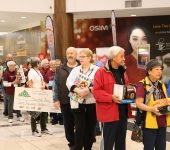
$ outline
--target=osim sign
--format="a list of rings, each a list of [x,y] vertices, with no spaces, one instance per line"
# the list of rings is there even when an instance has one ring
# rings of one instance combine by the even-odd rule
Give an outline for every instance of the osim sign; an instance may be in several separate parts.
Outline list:
[[[93,25],[89,27],[89,30],[92,31],[108,31],[110,29],[109,25]]]

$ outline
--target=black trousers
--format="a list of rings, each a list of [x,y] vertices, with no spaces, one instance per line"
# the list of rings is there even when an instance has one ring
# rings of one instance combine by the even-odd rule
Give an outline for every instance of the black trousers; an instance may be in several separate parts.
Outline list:
[[[125,118],[118,121],[108,122],[106,122],[104,124],[103,132],[104,142],[104,150],[113,150],[113,145],[115,148],[114,150],[125,150],[126,148],[126,137],[127,123],[127,119]]]
[[[96,108],[95,104],[80,104],[79,107],[79,111],[77,111],[73,112],[75,121],[75,139],[74,150],[82,150],[84,146],[84,150],[91,150],[94,140],[95,136],[96,118]]]
[[[46,127],[47,117],[47,113],[46,112],[42,112],[40,115],[40,123],[41,131],[48,129]],[[36,119],[32,117],[31,118],[31,128],[32,132],[35,132],[37,130]]]
[[[155,147],[155,150],[166,150],[166,127],[162,127],[164,128],[154,129],[150,129],[144,128],[143,131],[143,138],[144,150],[154,150]]]
[[[65,131],[65,134],[67,141],[70,143],[68,144],[70,147],[74,145],[74,119],[73,114],[71,110],[70,104],[61,104],[61,110],[63,118],[63,122]]]

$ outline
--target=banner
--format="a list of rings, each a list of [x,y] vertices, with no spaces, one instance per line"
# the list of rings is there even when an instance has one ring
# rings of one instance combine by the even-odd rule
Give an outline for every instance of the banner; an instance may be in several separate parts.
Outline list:
[[[14,109],[19,110],[31,111],[46,112],[54,112],[61,113],[61,111],[60,110],[56,110],[53,105],[53,95],[52,90],[44,90],[33,88],[15,87],[14,104]]]
[[[115,15],[114,11],[112,11],[111,22],[112,30],[113,44],[115,47],[117,45],[116,32],[116,24]]]
[[[138,56],[138,47],[142,45],[150,44],[150,55],[147,53],[148,57],[141,57],[148,61],[149,55],[151,59],[156,58],[163,64],[164,68],[162,79],[164,83],[168,83],[170,76],[170,23],[169,16],[158,16],[136,17],[127,17],[115,18],[114,12],[112,12],[111,19],[109,18],[75,19],[74,22],[74,46],[79,48],[84,47],[91,48],[94,52],[98,53],[97,50],[98,47],[109,47],[115,45],[122,46],[125,50],[126,57],[125,59],[126,61],[127,71],[130,82],[135,84],[139,82],[146,75],[145,66],[140,67],[144,63],[140,59],[141,55]],[[134,72],[139,75],[138,76],[134,75]],[[103,49],[104,51],[107,49]]]
[[[46,29],[47,40],[48,44],[47,57],[48,58],[52,60],[56,59],[55,58],[55,44],[54,33],[53,22],[51,17],[49,16],[47,16],[46,19],[45,23]]]

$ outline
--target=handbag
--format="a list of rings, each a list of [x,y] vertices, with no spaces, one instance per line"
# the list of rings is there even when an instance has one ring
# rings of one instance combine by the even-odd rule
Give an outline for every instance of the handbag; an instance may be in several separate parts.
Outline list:
[[[131,139],[132,140],[139,143],[143,141],[143,135],[142,126],[139,126],[135,123],[132,130]]]
[[[139,143],[143,141],[143,133],[142,128],[144,124],[145,112],[140,110],[140,109],[137,108],[137,110],[135,120],[133,127],[131,136],[131,140],[132,140]]]

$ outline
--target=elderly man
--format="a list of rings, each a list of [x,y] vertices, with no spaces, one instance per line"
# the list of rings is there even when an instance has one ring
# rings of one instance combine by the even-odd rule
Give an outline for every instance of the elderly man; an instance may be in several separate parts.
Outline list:
[[[66,80],[70,73],[73,68],[79,65],[79,64],[76,60],[77,56],[77,52],[75,48],[74,47],[70,47],[66,50],[66,54],[67,62],[63,64],[62,64],[58,71],[56,71],[54,82],[54,105],[57,109],[60,105],[61,109],[64,123],[65,133],[66,138],[69,143],[68,146],[69,144],[70,150],[74,143],[74,120],[73,115],[71,111],[69,94],[68,88],[66,86]]]
[[[8,99],[6,97],[5,93],[5,89],[3,85],[2,86],[2,91],[4,102],[4,113],[3,111],[4,116],[8,116]],[[12,61],[13,59],[13,55],[10,53],[9,52],[6,56],[5,62],[2,64],[4,72],[7,68],[7,63],[8,61]]]
[[[96,99],[96,105],[97,117],[98,121],[100,121],[104,123],[103,133],[104,141],[104,149],[107,150],[112,150],[114,145],[115,149],[116,150],[125,150],[126,148],[126,142],[125,142],[127,126],[127,117],[131,115],[130,106],[130,105],[125,104],[121,104],[121,99],[113,94],[114,84],[117,84],[124,85],[128,84],[128,79],[125,70],[124,66],[125,60],[125,50],[122,48],[118,46],[114,46],[109,49],[110,54],[110,58],[107,63],[105,67],[102,67],[96,72],[94,80],[93,92]]]
[[[5,70],[3,77],[4,77],[3,84],[5,88],[6,92],[6,97],[8,100],[8,120],[9,118],[8,122],[11,123],[13,122],[13,112],[14,96],[14,91],[16,86],[18,86],[18,84],[20,81],[20,77],[18,76],[21,76],[17,74],[16,67],[15,69],[16,63],[13,61],[8,61],[7,64],[8,69]],[[23,122],[24,120],[21,116],[21,114],[19,110],[16,111],[18,120]]]

